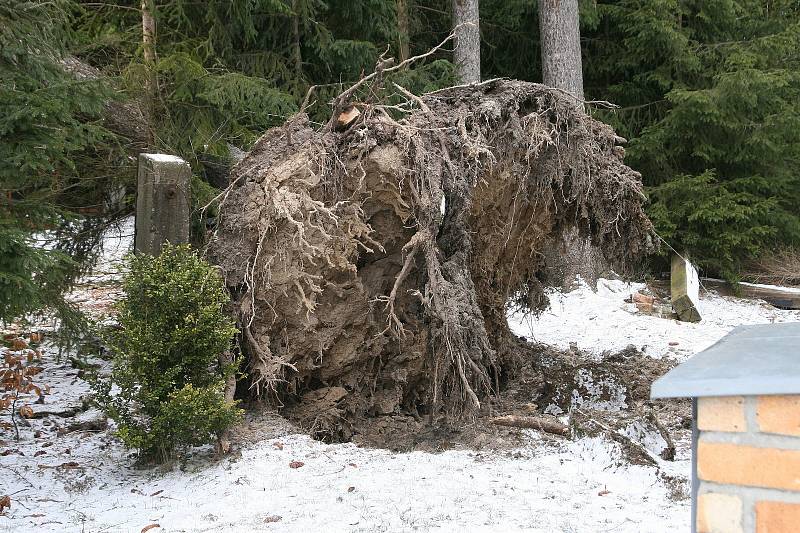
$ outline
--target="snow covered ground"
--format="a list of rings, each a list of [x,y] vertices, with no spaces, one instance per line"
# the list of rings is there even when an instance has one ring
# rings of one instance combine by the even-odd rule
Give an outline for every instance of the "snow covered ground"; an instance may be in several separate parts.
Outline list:
[[[439,453],[395,453],[347,444],[326,445],[299,434],[284,422],[265,435],[266,440],[246,445],[240,456],[214,461],[206,449],[171,469],[136,469],[131,455],[113,438],[110,430],[75,429],[75,422],[97,415],[90,410],[73,419],[55,414],[31,420],[32,428],[22,428],[22,440],[16,443],[7,432],[0,434],[0,496],[10,494],[13,506],[0,519],[0,532],[137,532],[156,523],[150,532],[171,531],[416,531],[649,532],[688,531],[690,502],[664,480],[672,478],[685,485],[690,473],[689,454],[685,441],[679,445],[677,461],[659,461],[658,468],[626,464],[617,444],[597,437],[568,441],[530,431],[522,447],[505,452],[458,449]],[[551,309],[538,318],[512,315],[509,321],[517,335],[567,349],[571,342],[592,353],[622,349],[631,343],[651,355],[683,358],[712,344],[737,324],[800,320],[800,312],[780,311],[759,302],[706,294],[701,301],[702,323],[689,324],[639,314],[623,300],[642,285],[601,279],[596,293],[584,284],[570,293],[551,292]],[[89,388],[67,361],[55,362],[48,351],[41,380],[54,388],[41,409],[70,410]],[[92,292],[81,291],[82,305],[92,303]]]
[[[642,290],[646,285],[617,280],[599,279],[595,291],[581,280],[577,289],[565,294],[555,289],[549,292],[550,308],[537,318],[517,312],[509,315],[509,325],[514,333],[530,340],[566,349],[573,343],[581,350],[598,354],[608,350],[618,351],[632,344],[652,357],[670,356],[682,360],[712,345],[736,326],[741,325],[793,321],[800,321],[800,311],[783,311],[761,301],[720,296],[713,292],[702,292],[699,305],[702,321],[695,324],[649,316],[638,312],[634,304],[624,302],[632,293]]]
[[[670,500],[671,487],[662,480],[661,473],[684,480],[688,471],[688,450],[679,448],[679,461],[659,463],[660,468],[627,465],[615,443],[598,438],[586,438],[573,442],[529,432],[524,446],[506,452],[455,450],[438,453],[394,453],[384,450],[359,448],[352,444],[326,445],[299,433],[279,416],[264,434],[265,440],[245,446],[240,456],[214,461],[208,448],[199,450],[194,456],[171,468],[137,469],[132,456],[107,431],[81,425],[99,418],[93,409],[74,415],[89,387],[68,361],[54,362],[52,352],[46,352],[40,381],[53,387],[44,405],[33,404],[37,416],[21,429],[21,441],[14,441],[8,433],[0,435],[0,494],[12,496],[12,507],[0,520],[0,532],[139,532],[149,525],[160,524],[149,531],[193,532],[308,531],[411,531],[654,532],[688,528],[689,502]]]
[[[606,442],[593,438],[555,446],[541,444],[534,435],[529,446],[502,454],[455,450],[437,454],[417,452],[402,454],[358,448],[350,444],[326,445],[299,434],[263,441],[245,450],[240,458],[215,464],[203,459],[193,460],[181,470],[167,472],[134,470],[123,449],[99,435],[70,434],[58,440],[58,448],[71,449],[68,456],[45,455],[35,458],[12,455],[3,458],[5,465],[20,473],[4,472],[4,490],[12,495],[12,514],[0,519],[0,532],[40,531],[138,532],[150,524],[159,524],[163,531],[370,531],[529,531],[536,532],[667,531],[688,529],[688,502],[670,503],[667,491],[652,468],[618,466],[619,457]],[[290,468],[292,461],[305,463],[300,468]]]

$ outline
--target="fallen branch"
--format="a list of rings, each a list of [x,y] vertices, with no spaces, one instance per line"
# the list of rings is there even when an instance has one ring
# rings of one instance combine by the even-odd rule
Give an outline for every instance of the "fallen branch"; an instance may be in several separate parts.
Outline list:
[[[507,415],[492,419],[490,423],[501,426],[522,428],[529,429],[534,429],[548,433],[570,438],[571,435],[569,427],[553,419],[541,417],[514,415]]]
[[[647,415],[647,419],[656,427],[662,437],[665,441],[666,445],[665,449],[660,454],[663,460],[674,461],[675,458],[676,448],[672,439],[669,433],[661,422],[659,421],[654,412],[650,411]]]
[[[377,76],[381,76],[387,73],[399,70],[408,65],[418,60],[426,58],[440,50],[444,45],[455,37],[456,32],[460,27],[472,23],[466,22],[454,27],[452,32],[442,41],[437,45],[424,53],[407,59],[394,66],[389,66],[393,60],[392,58],[380,61],[374,72],[362,78],[335,98],[332,104],[333,111],[332,117],[327,126],[327,129],[331,129],[334,122],[350,97],[354,94],[357,89]]]

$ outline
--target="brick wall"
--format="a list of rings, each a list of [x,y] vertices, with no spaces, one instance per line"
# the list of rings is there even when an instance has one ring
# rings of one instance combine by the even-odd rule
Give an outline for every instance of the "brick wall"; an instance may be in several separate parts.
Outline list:
[[[757,397],[723,397],[698,399],[697,475],[699,480],[696,524],[698,533],[800,533],[800,396],[761,396]]]

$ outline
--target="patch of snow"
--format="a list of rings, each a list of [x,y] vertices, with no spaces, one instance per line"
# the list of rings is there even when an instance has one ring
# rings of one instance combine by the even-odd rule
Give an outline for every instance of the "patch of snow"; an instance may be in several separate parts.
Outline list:
[[[143,153],[139,155],[156,162],[175,163],[186,163],[185,160],[178,156],[166,154],[156,153]]]
[[[740,282],[740,285],[757,288],[770,289],[775,290],[779,290],[784,292],[795,293],[800,294],[800,287],[787,287],[767,284]]]
[[[698,306],[703,321],[696,323],[688,323],[638,313],[635,304],[624,302],[632,293],[644,289],[645,284],[599,278],[595,291],[580,279],[577,289],[565,293],[559,290],[549,290],[550,307],[538,317],[514,311],[508,315],[509,326],[516,335],[565,350],[572,344],[589,353],[600,354],[606,351],[620,351],[631,344],[653,357],[673,357],[682,360],[712,345],[736,326],[741,325],[779,322],[800,321],[800,311],[786,311],[775,308],[762,301],[720,296],[713,292],[704,292]]]
[[[583,368],[578,370],[575,377],[577,388],[572,390],[572,398],[571,405],[578,408],[585,407],[607,411],[620,411],[628,407],[626,400],[626,389],[613,380],[607,377],[598,379],[587,369]],[[579,392],[578,388],[582,388],[588,396],[585,396]]]
[[[617,446],[603,439],[587,438],[557,446],[535,445],[537,437],[531,437],[532,446],[504,454],[463,451],[395,454],[388,451],[359,448],[351,444],[327,445],[298,434],[259,443],[243,451],[241,458],[214,463],[206,459],[193,459],[179,471],[136,470],[118,444],[105,442],[101,451],[97,436],[67,434],[50,451],[70,449],[69,456],[43,455],[35,459],[12,454],[3,458],[5,465],[21,474],[6,473],[7,491],[13,494],[12,513],[0,519],[0,532],[138,531],[155,522],[166,531],[317,531],[323,527],[331,531],[481,531],[580,532],[584,531],[647,532],[686,530],[689,526],[689,502],[665,505],[667,489],[660,483],[654,468],[623,466]],[[294,460],[304,463],[299,469],[288,466]]]
[[[110,282],[119,280],[121,276],[121,269],[125,256],[132,252],[135,227],[135,216],[131,215],[121,220],[119,224],[110,227],[103,233],[101,243],[102,251],[99,255],[89,274],[80,280],[80,284],[93,284]]]
[[[240,456],[214,461],[208,446],[172,468],[137,469],[130,454],[112,435],[113,429],[97,431],[70,431],[71,423],[92,419],[96,411],[65,418],[63,412],[82,408],[80,398],[89,392],[87,384],[67,362],[48,361],[40,378],[53,389],[37,410],[49,409],[53,414],[29,421],[32,427],[21,428],[22,440],[18,442],[1,432],[0,455],[0,494],[11,494],[12,507],[0,520],[0,532],[69,532],[92,531],[137,532],[151,524],[160,524],[158,531],[356,531],[406,531],[653,532],[689,530],[690,500],[673,501],[666,477],[685,483],[690,474],[688,432],[676,438],[677,458],[672,462],[657,459],[659,469],[627,464],[618,444],[602,437],[563,441],[527,430],[525,444],[511,451],[452,450],[441,453],[397,453],[345,444],[327,445],[303,435],[274,433],[281,436],[246,446]],[[623,301],[644,284],[599,279],[596,293],[584,284],[569,293],[550,292],[551,308],[538,318],[510,315],[509,323],[517,334],[568,350],[571,342],[592,353],[622,349],[632,344],[655,356],[685,357],[715,342],[735,325],[800,320],[800,312],[782,311],[756,301],[704,294],[699,304],[703,322],[691,324],[644,315]],[[581,374],[581,387],[606,403],[591,408],[625,409],[626,396],[605,394],[614,383]],[[635,420],[623,432],[655,455],[665,446],[662,436]],[[84,292],[82,307],[98,302],[99,292]],[[130,248],[130,241],[115,248],[118,262]],[[297,469],[289,466],[294,460],[304,463]]]
[[[645,426],[643,422],[637,420],[627,425],[623,432],[626,436],[635,442],[639,442],[652,454],[657,456],[667,447],[667,443],[661,434]]]
[[[360,448],[352,444],[327,445],[300,434],[286,433],[245,447],[240,456],[214,461],[208,446],[171,468],[136,469],[132,455],[107,431],[70,430],[98,413],[90,410],[76,416],[64,416],[89,391],[86,383],[66,361],[55,361],[53,350],[45,350],[40,381],[53,387],[40,407],[54,414],[29,420],[31,427],[23,427],[19,443],[7,433],[0,433],[1,494],[10,494],[13,506],[0,519],[0,533],[107,531],[137,533],[150,524],[160,524],[159,532],[302,531],[433,531],[623,532],[665,532],[689,529],[690,501],[671,501],[669,488],[655,468],[628,465],[616,443],[600,438],[561,441],[526,430],[526,444],[511,451],[452,450],[441,453],[412,452],[399,454],[384,450]],[[658,461],[662,472],[685,480],[689,471],[689,445],[683,442],[676,462]],[[105,365],[109,363],[89,358],[85,363]],[[295,460],[304,463],[300,468],[289,467]]]

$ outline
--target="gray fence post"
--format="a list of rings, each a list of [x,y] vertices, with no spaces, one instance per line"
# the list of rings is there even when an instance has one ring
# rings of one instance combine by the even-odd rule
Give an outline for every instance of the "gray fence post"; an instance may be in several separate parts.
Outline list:
[[[675,253],[672,258],[671,269],[671,300],[673,309],[677,314],[680,320],[690,322],[698,322],[702,319],[699,313],[699,276],[697,271],[687,259]]]
[[[175,244],[188,242],[190,221],[190,186],[191,170],[187,162],[179,157],[170,155],[140,153],[138,163],[138,185],[137,194],[134,248],[136,253],[159,254],[162,246],[165,242]]]

